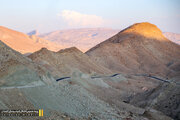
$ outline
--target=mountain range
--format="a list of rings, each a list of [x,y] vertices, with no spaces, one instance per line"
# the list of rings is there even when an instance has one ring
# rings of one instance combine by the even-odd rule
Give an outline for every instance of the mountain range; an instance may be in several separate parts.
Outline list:
[[[75,29],[65,30],[60,30],[48,33],[42,34],[38,34],[38,36],[44,39],[48,39],[47,40],[59,43],[61,45],[63,45],[69,47],[75,46],[82,51],[85,52],[94,46],[100,43],[118,33],[121,30],[116,29],[104,28],[83,28],[79,29]],[[180,34],[168,32],[163,32],[163,35],[169,39],[170,40],[178,44],[180,44]]]
[[[108,39],[101,41],[97,44],[94,40],[91,45],[96,44],[90,49],[86,51],[90,46],[83,44],[85,52],[84,53],[76,47],[72,47],[64,49],[67,44],[59,45],[57,43],[49,42],[43,38],[39,38],[32,34],[30,36],[4,27],[0,27],[0,109],[44,109],[44,114],[43,119],[47,120],[56,119],[76,119],[80,120],[89,119],[96,119],[105,120],[109,119],[118,120],[176,120],[180,119],[179,113],[180,111],[180,55],[180,45],[176,44],[165,37],[162,32],[157,26],[147,22],[133,24],[115,34],[115,30]],[[5,120],[13,119],[18,120],[24,119],[24,117],[10,117],[1,116],[0,119]],[[90,39],[100,34],[95,34],[89,33]],[[40,117],[28,117],[29,120],[38,119]],[[72,44],[76,46],[79,35],[75,40]],[[32,52],[31,54],[25,56],[23,53]],[[102,33],[98,39],[105,36]],[[104,30],[109,34],[109,30]],[[75,36],[79,32],[75,32]],[[88,36],[84,36],[84,40]],[[69,40],[69,35],[66,35]]]
[[[39,37],[46,39],[50,41],[54,41],[62,45],[70,47],[75,46],[79,49],[84,52],[86,51],[97,44],[114,35],[117,33],[118,33],[119,30],[115,30],[106,28],[81,28],[83,29],[79,29],[61,30],[52,32],[44,34],[40,34]]]

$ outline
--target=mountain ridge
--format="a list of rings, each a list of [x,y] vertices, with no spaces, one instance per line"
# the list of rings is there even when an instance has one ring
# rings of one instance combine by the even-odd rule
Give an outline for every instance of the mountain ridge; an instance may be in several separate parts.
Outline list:
[[[48,40],[57,42],[62,45],[64,45],[68,47],[76,46],[79,49],[84,52],[88,50],[90,48],[106,39],[110,37],[120,31],[118,30],[111,29],[109,28],[81,28],[79,29],[73,29],[63,30],[59,30],[52,32],[39,35],[39,37],[41,37]]]
[[[28,56],[31,59],[35,62],[39,63],[43,65],[48,69],[51,69],[52,71],[52,75],[53,73],[55,77],[58,76],[64,76],[68,75],[68,76],[72,75],[72,73],[78,70],[79,71],[90,74],[97,73],[103,74],[106,73],[111,73],[110,70],[107,69],[99,65],[98,65],[93,61],[85,54],[77,48],[76,47],[72,47],[70,48],[62,49],[56,52],[51,51],[45,48],[43,48],[40,50],[35,52]]]
[[[54,31],[47,33],[41,34],[38,36],[48,40],[57,42],[68,47],[76,46],[78,48],[82,51],[85,52],[94,46],[100,43],[116,34],[120,32],[120,29],[102,28],[83,28],[79,29],[74,29],[60,30]],[[178,44],[178,40],[180,37],[177,36],[180,34],[175,34],[167,35],[167,33],[163,32],[164,35],[169,39],[174,42]]]

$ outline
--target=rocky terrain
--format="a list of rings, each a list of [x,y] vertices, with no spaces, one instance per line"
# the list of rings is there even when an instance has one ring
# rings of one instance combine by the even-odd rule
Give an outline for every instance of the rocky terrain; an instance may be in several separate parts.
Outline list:
[[[57,82],[55,78],[49,73],[52,73],[40,64],[34,62],[30,59],[15,51],[0,41],[0,51],[1,58],[0,56],[1,61],[0,65],[1,67],[1,73],[0,82],[1,80],[0,89],[0,109],[37,109],[41,108],[44,109],[44,115],[43,119],[68,119],[72,118],[77,119],[122,119],[128,117],[136,119],[139,119],[138,115],[130,116],[128,112],[121,110],[121,111],[110,105],[106,102],[98,98],[89,90],[94,89],[93,85],[102,88],[109,86],[102,80],[98,80],[88,81],[91,80],[88,74],[83,73],[78,71],[76,71],[71,75],[71,79]],[[2,120],[13,119],[24,119],[24,117],[0,117]],[[69,52],[77,48],[71,48],[71,50],[63,50],[59,53]],[[33,117],[25,119],[37,119],[39,118]]]
[[[180,111],[180,66],[180,46],[165,38],[160,29],[154,25],[149,23],[137,23],[121,31],[117,34],[92,48],[85,53],[74,47],[59,50],[55,52],[47,48],[43,48],[27,56],[23,55],[7,46],[7,45],[0,40],[0,109],[44,109],[44,117],[0,117],[1,120],[13,119],[17,120],[30,119],[28,120],[41,119],[50,120],[55,119],[66,120],[70,119],[85,120],[152,120],[176,120],[180,119],[179,113]]]
[[[94,62],[85,54],[79,50],[75,47],[71,47],[71,48],[62,49],[56,52],[51,51],[45,48],[43,48],[40,50],[28,56],[30,58],[35,62],[40,64],[44,66],[49,70],[51,70],[51,73],[55,75],[53,76],[66,76],[71,75],[74,71],[78,71],[89,74],[93,74],[97,73],[100,74],[111,73],[111,71],[104,67],[100,66]]]
[[[0,80],[0,87],[18,87],[25,86],[42,84],[42,78],[47,78],[46,71],[43,70],[43,68],[40,68],[39,65],[33,63],[32,60],[15,51],[6,45],[1,41],[0,42]]]
[[[25,53],[31,53],[36,51],[42,48],[43,47],[45,47],[51,50],[56,51],[62,48],[64,48],[63,46],[56,43],[52,42],[49,41],[38,37],[34,35],[30,35],[30,36],[23,33],[6,28],[2,26],[0,26],[0,40],[2,41],[9,46],[15,50],[19,52],[24,54]]]

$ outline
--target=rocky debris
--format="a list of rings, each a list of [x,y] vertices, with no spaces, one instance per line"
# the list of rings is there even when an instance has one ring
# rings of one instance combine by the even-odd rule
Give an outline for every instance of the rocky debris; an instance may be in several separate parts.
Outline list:
[[[149,109],[151,110],[147,110],[144,114],[144,116],[148,117],[149,119],[158,120],[173,120],[173,119],[167,116],[161,112],[153,109]]]
[[[143,108],[150,107],[157,110],[162,112],[168,116],[173,117],[171,118],[179,120],[179,113],[180,107],[179,109],[180,101],[180,86],[177,84],[172,83],[170,84],[163,84],[158,87],[147,91],[143,93],[137,95],[132,98],[130,103],[136,106],[142,107]]]
[[[120,109],[124,111],[126,111],[134,114],[143,115],[145,111],[145,109],[137,107],[134,106],[120,101],[116,101],[112,100],[113,103]]]

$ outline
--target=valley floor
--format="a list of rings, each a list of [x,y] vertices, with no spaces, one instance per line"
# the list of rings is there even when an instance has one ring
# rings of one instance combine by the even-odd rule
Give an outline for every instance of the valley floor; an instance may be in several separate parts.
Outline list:
[[[166,81],[161,81],[152,79],[144,76],[139,76],[123,74],[115,74],[107,76],[92,76],[78,72],[73,74],[70,78],[58,81],[51,79],[48,83],[46,79],[43,83],[29,86],[24,86],[0,87],[0,109],[44,109],[44,115],[43,119],[71,119],[69,118],[78,119],[85,119],[120,120],[147,120],[152,118],[156,120],[165,119],[172,119],[168,117],[161,112],[154,110],[153,112],[153,108],[145,107],[144,108],[134,105],[136,106],[130,104],[131,100],[136,100],[135,95],[150,91],[158,86],[162,84],[174,84],[172,83],[163,83]],[[38,119],[40,118],[32,117],[1,117],[1,119],[15,119],[19,120],[28,119]]]

